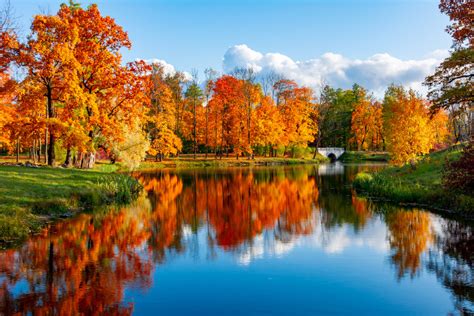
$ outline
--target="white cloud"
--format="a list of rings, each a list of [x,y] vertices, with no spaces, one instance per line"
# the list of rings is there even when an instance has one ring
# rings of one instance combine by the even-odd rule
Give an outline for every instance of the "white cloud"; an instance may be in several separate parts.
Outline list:
[[[159,59],[153,58],[155,59],[150,59],[142,60],[149,64],[158,64],[162,66],[164,71],[165,76],[166,75],[174,75],[177,71],[173,65],[165,61],[166,60]],[[188,81],[192,79],[192,75],[186,71],[182,71],[183,74],[186,80],[188,80]]]
[[[287,78],[294,80],[303,85],[309,86],[315,89],[319,89],[322,83],[339,88],[349,88],[356,82],[373,92],[377,96],[382,96],[387,86],[392,83],[399,84],[415,89],[420,92],[425,93],[422,82],[449,53],[445,50],[437,50],[418,60],[402,60],[385,53],[376,54],[366,59],[351,59],[335,53],[326,53],[318,58],[301,61],[296,61],[285,55],[277,53],[263,53],[253,50],[244,44],[230,47],[223,56],[223,70],[228,73],[236,67],[252,67],[256,72],[261,73],[272,71],[282,75]]]
[[[329,254],[341,254],[347,249],[355,247],[361,247],[374,250],[381,253],[387,252],[389,249],[389,244],[386,238],[386,225],[377,218],[373,218],[361,229],[359,231],[355,232],[352,225],[346,224],[328,229],[324,228],[324,224],[320,223],[312,237],[312,242],[313,246],[324,249],[322,250]]]

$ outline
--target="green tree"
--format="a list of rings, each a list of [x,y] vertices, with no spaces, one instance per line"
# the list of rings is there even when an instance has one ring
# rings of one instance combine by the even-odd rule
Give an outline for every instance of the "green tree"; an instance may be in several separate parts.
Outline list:
[[[349,147],[349,142],[351,138],[351,123],[352,113],[360,95],[362,89],[359,85],[355,84],[352,90],[335,89],[329,86],[325,86],[322,91],[320,99],[321,107],[322,111],[320,132],[321,131],[319,142],[321,147]]]
[[[184,96],[188,99],[192,106],[193,124],[193,156],[196,160],[197,146],[197,127],[196,112],[197,106],[202,104],[203,100],[203,92],[199,86],[197,80],[197,72],[193,77],[193,79],[186,92]]]

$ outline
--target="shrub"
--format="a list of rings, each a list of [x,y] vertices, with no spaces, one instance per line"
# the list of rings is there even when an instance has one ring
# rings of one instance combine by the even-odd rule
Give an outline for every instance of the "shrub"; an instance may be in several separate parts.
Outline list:
[[[142,188],[139,182],[135,179],[126,175],[121,174],[117,175],[112,175],[103,177],[99,179],[97,185],[99,189],[104,195],[108,199],[110,199],[117,203],[128,203],[137,197]]]
[[[466,147],[465,147],[459,160],[451,162],[447,162],[444,169],[443,180],[443,184],[446,189],[450,190],[454,190],[470,195],[474,195],[474,142],[472,139]]]

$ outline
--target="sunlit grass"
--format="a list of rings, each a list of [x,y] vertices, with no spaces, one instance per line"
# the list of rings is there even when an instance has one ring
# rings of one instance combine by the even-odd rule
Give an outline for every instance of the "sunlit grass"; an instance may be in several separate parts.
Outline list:
[[[118,167],[107,167],[103,168],[99,166],[96,170],[86,170],[51,168],[46,167],[38,168],[33,168],[10,166],[0,166],[0,241],[12,241],[24,238],[31,232],[37,231],[44,223],[51,219],[79,209],[92,208],[97,205],[115,202],[129,202],[138,189],[138,183],[133,179],[125,175],[109,173]],[[102,169],[110,169],[110,172],[98,171]]]
[[[427,155],[413,167],[409,164],[399,167],[390,167],[376,173],[359,173],[354,182],[354,186],[357,191],[375,198],[387,199],[399,203],[407,203],[422,204],[428,207],[450,210],[471,214],[474,209],[474,197],[452,192],[443,188],[442,183],[443,168],[446,162],[458,159],[461,155],[461,149],[458,147],[454,147]]]
[[[372,161],[388,161],[390,157],[388,153],[386,152],[361,151],[347,151],[339,158],[344,162],[351,162]]]

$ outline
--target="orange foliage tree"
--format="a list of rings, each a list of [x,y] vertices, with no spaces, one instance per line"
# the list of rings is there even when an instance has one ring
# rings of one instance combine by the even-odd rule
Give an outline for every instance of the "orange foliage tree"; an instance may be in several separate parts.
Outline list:
[[[384,142],[383,135],[382,107],[380,103],[371,101],[364,90],[360,88],[358,99],[353,109],[351,120],[351,132],[353,135],[350,142],[355,144],[357,146],[357,150],[375,150],[380,149]]]
[[[175,100],[171,88],[166,84],[163,67],[158,64],[153,64],[150,76],[151,83],[150,96],[151,100],[148,115],[147,132],[151,142],[151,147],[147,153],[155,156],[157,160],[161,160],[165,156],[172,154],[177,154],[182,148],[182,143],[179,137],[173,132],[176,125],[176,109]]]
[[[125,134],[137,126],[137,121],[143,121],[146,113],[146,107],[149,103],[149,82],[147,74],[150,67],[143,62],[135,62],[122,66],[120,48],[131,48],[127,33],[111,18],[102,16],[95,4],[84,9],[72,2],[70,6],[63,4],[55,15],[38,15],[34,17],[28,42],[21,43],[3,34],[1,41],[8,44],[8,57],[26,70],[26,76],[20,83],[18,105],[21,109],[19,119],[12,125],[19,130],[29,127],[34,141],[42,129],[49,135],[48,164],[53,166],[56,161],[56,140],[61,139],[60,145],[67,151],[65,164],[71,164],[71,150],[77,151],[77,166],[87,168],[93,167],[95,150],[100,147],[108,151],[116,144],[125,141]],[[39,105],[44,100],[43,108]],[[36,121],[33,127],[32,118]]]

